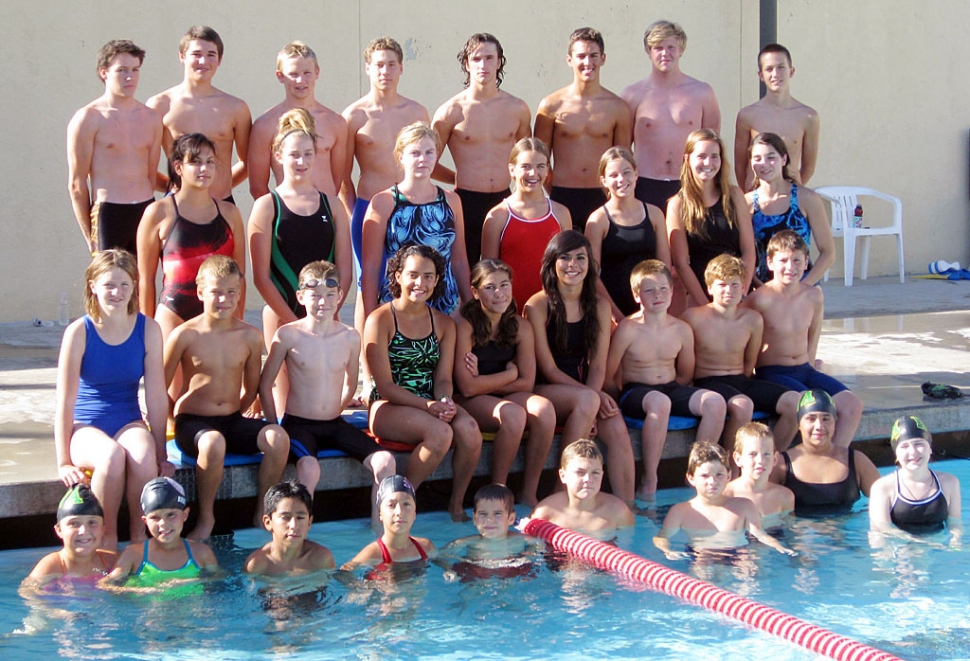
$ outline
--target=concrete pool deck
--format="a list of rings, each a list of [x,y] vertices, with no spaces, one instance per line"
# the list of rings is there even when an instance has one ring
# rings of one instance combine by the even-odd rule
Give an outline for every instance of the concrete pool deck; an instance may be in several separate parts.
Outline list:
[[[912,279],[901,285],[896,278],[872,278],[849,288],[834,280],[825,284],[826,320],[818,353],[828,373],[840,379],[860,395],[867,407],[856,440],[885,439],[894,418],[906,412],[920,415],[934,433],[970,431],[970,282]],[[52,432],[57,356],[62,330],[59,326],[34,326],[27,322],[0,324],[0,525],[3,519],[52,513],[64,488],[57,479]],[[349,459],[326,459],[319,491],[368,486],[369,478],[357,462]],[[255,496],[255,468],[245,466],[227,469],[220,500]],[[925,399],[919,389],[924,380],[961,387],[969,397],[941,402]],[[694,431],[670,432],[663,458],[685,457]],[[491,461],[488,442],[476,474],[487,475]],[[183,468],[177,476],[194,493],[194,471]],[[446,459],[430,479],[450,479],[450,461]],[[259,311],[249,310],[246,319],[258,325]],[[639,459],[639,432],[632,432],[636,453]],[[353,308],[345,305],[342,316],[348,317]],[[964,436],[967,446],[970,455],[970,436]],[[557,464],[554,457],[546,467]],[[407,455],[400,455],[400,466]]]

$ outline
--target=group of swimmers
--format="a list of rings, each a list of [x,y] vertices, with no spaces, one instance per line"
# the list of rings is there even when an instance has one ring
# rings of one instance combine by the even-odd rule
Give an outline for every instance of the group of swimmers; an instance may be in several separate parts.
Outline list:
[[[55,436],[60,477],[68,487],[87,482],[104,509],[104,548],[118,548],[117,513],[124,495],[129,503],[132,542],[146,540],[139,495],[152,478],[174,476],[165,448],[165,417],[172,407],[175,444],[198,464],[198,523],[188,537],[197,543],[211,535],[225,453],[262,454],[255,524],[266,521],[265,498],[292,458],[299,481],[312,495],[321,475],[317,451],[332,447],[362,461],[374,476],[373,522],[380,531],[379,486],[398,472],[395,457],[381,443],[398,442],[412,449],[404,474],[416,489],[454,447],[450,515],[464,521],[465,495],[481,453],[482,432],[494,433],[492,480],[504,485],[526,431],[524,477],[518,502],[537,506],[539,478],[558,424],[566,447],[594,435],[604,446],[617,512],[652,501],[670,414],[699,417],[699,448],[732,443],[756,411],[777,415],[773,447],[785,451],[799,430],[800,391],[830,395],[840,423],[805,434],[774,480],[819,486],[851,482],[868,494],[875,470],[863,455],[848,450],[863,411],[860,398],[815,367],[824,303],[817,283],[832,261],[832,241],[821,200],[806,187],[817,156],[818,116],[790,96],[791,55],[779,44],[763,48],[757,63],[769,94],[739,113],[735,151],[739,188],[731,184],[714,90],[679,71],[687,36],[678,25],[658,20],[644,35],[653,71],[617,97],[598,84],[605,53],[602,35],[586,27],[571,34],[567,56],[575,81],[541,101],[532,133],[528,106],[500,89],[506,59],[495,36],[473,34],[458,54],[467,87],[434,113],[396,93],[404,56],[397,42],[383,36],[363,53],[371,91],[339,116],[313,97],[319,70],[313,50],[296,41],[278,55],[277,74],[287,97],[251,124],[245,103],[211,86],[224,46],[212,28],[195,26],[180,41],[184,82],[141,104],[133,98],[144,53],[129,41],[108,42],[98,56],[105,95],[78,111],[69,128],[69,159],[74,210],[94,259],[85,276],[85,315],[66,330],[59,365]],[[248,176],[255,203],[246,229],[254,283],[265,301],[262,333],[244,322],[246,247],[242,220],[230,194]],[[340,416],[355,399],[362,357],[370,435]],[[352,285],[355,263],[360,269],[356,330],[336,321]],[[626,419],[642,419],[643,475],[638,487]],[[168,177],[155,171],[163,145],[169,162]],[[444,147],[452,150],[454,173],[439,162]],[[143,377],[147,412],[143,417],[136,396]],[[349,176],[354,158],[361,170],[355,186]],[[161,263],[164,286],[156,296],[155,277]],[[809,242],[813,236],[819,255],[810,263]],[[805,437],[823,439],[816,453]],[[153,202],[154,189],[171,193]],[[264,339],[270,354],[261,368]],[[445,191],[431,180],[457,185]]]

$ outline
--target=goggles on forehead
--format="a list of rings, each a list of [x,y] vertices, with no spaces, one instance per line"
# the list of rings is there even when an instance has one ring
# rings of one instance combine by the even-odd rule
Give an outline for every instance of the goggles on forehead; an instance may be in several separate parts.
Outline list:
[[[300,284],[300,290],[314,289],[321,285],[323,285],[328,288],[338,288],[339,284],[338,280],[334,278],[327,278],[323,280],[309,279]]]

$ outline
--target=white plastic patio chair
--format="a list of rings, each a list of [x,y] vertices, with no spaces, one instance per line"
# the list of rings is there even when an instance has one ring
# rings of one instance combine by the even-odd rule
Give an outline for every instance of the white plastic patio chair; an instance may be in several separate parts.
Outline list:
[[[896,235],[900,281],[904,283],[904,257],[902,223],[902,203],[899,198],[870,188],[847,186],[825,186],[814,189],[820,196],[830,201],[832,209],[832,233],[834,237],[844,237],[844,280],[846,288],[852,286],[854,274],[856,239],[861,239],[862,249],[862,256],[860,268],[860,279],[867,280],[871,236]],[[891,225],[875,227],[871,226],[855,227],[853,216],[860,197],[873,197],[890,202],[893,206],[893,220]],[[871,216],[864,213],[864,222],[869,223]],[[829,275],[827,271],[824,278],[827,282]]]

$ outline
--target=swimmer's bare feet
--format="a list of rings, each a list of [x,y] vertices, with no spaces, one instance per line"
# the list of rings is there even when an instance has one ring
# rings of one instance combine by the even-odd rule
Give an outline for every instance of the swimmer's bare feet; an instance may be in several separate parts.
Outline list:
[[[365,408],[365,404],[363,398],[359,397],[354,397],[348,404],[346,408],[351,409],[360,409]]]
[[[471,518],[466,514],[463,508],[459,505],[456,509],[450,506],[449,507],[449,513],[453,522],[458,523],[463,523],[470,522]]]
[[[656,478],[649,481],[645,478],[642,483],[640,488],[635,493],[636,500],[648,503],[656,503]]]
[[[200,515],[196,526],[191,533],[187,534],[186,538],[193,541],[204,541],[210,537],[214,526],[214,518],[205,518],[201,515]]]

